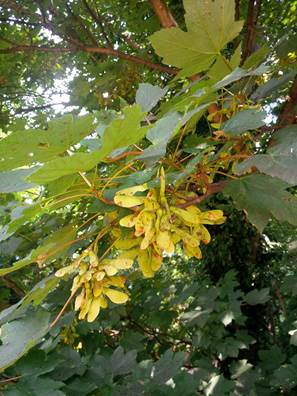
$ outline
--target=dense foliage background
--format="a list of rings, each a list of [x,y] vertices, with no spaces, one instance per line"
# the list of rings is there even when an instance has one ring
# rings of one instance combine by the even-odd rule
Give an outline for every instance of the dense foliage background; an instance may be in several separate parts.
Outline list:
[[[0,217],[0,309],[1,338],[0,353],[0,392],[6,396],[119,395],[237,395],[297,395],[297,230],[297,166],[297,82],[296,78],[297,34],[297,1],[293,0],[172,0],[165,2],[158,0],[71,0],[0,0]],[[113,203],[117,190],[146,183],[158,189],[161,164],[165,170],[168,195],[174,190],[193,193],[201,210],[222,210],[227,219],[224,224],[210,226],[211,242],[202,248],[202,259],[187,256],[180,245],[173,255],[165,255],[163,265],[153,278],[145,278],[137,268],[127,274],[128,302],[124,305],[110,303],[92,323],[78,319],[71,296],[72,277],[57,278],[54,272],[70,263],[73,256],[87,248],[101,230],[129,212]],[[100,239],[98,251],[102,254],[110,247],[110,231]],[[231,162],[223,162],[227,154]]]

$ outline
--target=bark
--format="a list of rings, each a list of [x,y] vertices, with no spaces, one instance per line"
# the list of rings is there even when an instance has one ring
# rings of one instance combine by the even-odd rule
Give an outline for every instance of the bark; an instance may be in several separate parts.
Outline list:
[[[295,79],[290,89],[288,98],[283,107],[280,113],[279,117],[279,121],[278,123],[280,127],[284,127],[288,125],[295,124],[297,123],[297,77],[295,77]]]
[[[235,20],[239,20],[240,18],[240,0],[235,0]]]
[[[177,27],[178,25],[170,11],[166,4],[163,0],[149,0],[149,2],[151,6],[159,20],[162,27],[167,28],[173,27]]]
[[[246,32],[245,39],[243,45],[242,63],[255,51],[255,47],[257,31],[257,24],[260,11],[261,7],[262,0],[249,0],[248,7],[248,14],[246,24]]]

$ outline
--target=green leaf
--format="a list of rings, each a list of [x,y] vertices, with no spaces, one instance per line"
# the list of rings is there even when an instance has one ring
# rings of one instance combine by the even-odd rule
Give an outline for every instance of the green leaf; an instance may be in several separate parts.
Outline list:
[[[62,251],[68,250],[69,247],[75,238],[76,232],[76,228],[72,225],[68,225],[61,228],[54,232],[44,239],[41,245],[32,252],[32,258],[40,265],[42,265],[49,260],[51,261],[58,257]]]
[[[125,353],[123,349],[120,345],[119,347],[115,349],[115,350],[110,358],[109,364],[110,368],[111,371],[114,376],[128,374],[128,373],[133,371],[133,370],[136,365],[136,361],[137,351],[135,350],[131,350],[126,353]]]
[[[285,221],[293,225],[297,225],[297,200],[293,195],[286,191],[287,184],[278,179],[260,174],[253,174],[230,182],[229,182],[224,191],[225,194],[231,196],[237,208],[246,211],[250,221],[262,232],[269,219],[274,218],[280,221]]]
[[[0,372],[13,364],[30,349],[37,344],[46,333],[48,329],[50,314],[46,312],[39,311],[34,313],[33,313],[28,316],[21,319],[10,322],[1,327],[1,339],[3,344],[0,347]]]
[[[290,345],[292,345],[297,346],[297,329],[293,329],[295,330],[291,330],[289,331],[290,339]]]
[[[39,214],[43,214],[46,210],[38,203],[31,205],[22,205],[15,208],[11,213],[11,218],[12,218],[11,222],[4,226],[0,233],[0,241],[6,240],[8,238],[16,231],[22,226],[31,220]]]
[[[168,142],[173,137],[180,127],[180,123],[182,116],[176,112],[169,114],[157,121],[154,125],[148,132],[146,136],[148,140],[152,141],[152,145],[145,149],[139,157],[138,155],[138,159],[144,160],[147,165],[154,165],[161,157],[165,155]]]
[[[43,279],[34,286],[33,289],[28,292],[25,297],[24,297],[17,303],[3,310],[0,314],[0,324],[3,324],[5,322],[13,320],[21,315],[27,307],[31,305],[35,306],[39,305],[50,292],[57,286],[59,282],[59,278],[58,278],[53,275]]]
[[[261,362],[260,366],[262,369],[271,371],[276,369],[286,360],[286,356],[278,346],[274,345],[268,350],[260,350],[258,354]]]
[[[151,380],[155,383],[160,385],[165,383],[172,378],[179,372],[182,365],[185,359],[185,352],[180,352],[174,353],[170,350],[167,350],[155,364],[152,369]]]
[[[42,265],[49,260],[49,262],[60,256],[61,252],[67,251],[71,244],[70,243],[75,237],[76,233],[76,229],[71,225],[67,225],[53,233],[43,240],[43,242],[40,246],[35,249],[31,251],[29,255],[23,259],[16,262],[13,266],[6,268],[0,269],[0,277],[25,267],[32,263],[36,262],[40,265]]]
[[[142,110],[142,111],[147,112],[151,110],[166,93],[169,89],[167,87],[163,89],[157,86],[152,85],[148,83],[141,83],[136,93],[136,103],[140,105]]]
[[[253,305],[264,304],[270,299],[269,292],[269,288],[264,288],[260,290],[253,290],[246,294],[244,298],[245,302],[249,305]]]
[[[29,178],[30,181],[40,184],[45,184],[64,176],[79,172],[87,171],[95,167],[97,163],[101,161],[109,155],[113,151],[119,148],[125,147],[138,142],[144,137],[147,131],[148,127],[143,127],[139,124],[144,118],[146,113],[143,113],[139,105],[135,105],[131,106],[128,106],[123,109],[123,116],[113,120],[105,130],[102,139],[102,145],[100,151],[89,153],[77,153],[71,156],[61,158],[51,161],[46,164]]]
[[[94,115],[87,115],[74,119],[70,114],[62,118],[50,122],[48,130],[29,130],[13,132],[8,136],[0,141],[0,170],[7,170],[16,168],[36,162],[46,162],[67,150],[72,145],[79,142],[82,138],[90,134],[94,129]]]
[[[253,156],[236,166],[237,174],[241,175],[251,167],[256,167],[261,172],[274,177],[277,177],[291,184],[297,184],[297,126],[293,125],[282,129],[276,132],[273,136],[273,145],[268,149],[266,154],[260,154]]]
[[[36,167],[28,169],[21,169],[10,171],[4,172],[0,172],[0,193],[6,193],[23,191],[32,188],[36,186],[35,184],[29,183],[24,180],[38,169]]]
[[[232,40],[238,35],[242,28],[244,22],[238,21],[234,22],[234,0],[204,0],[202,3],[195,0],[184,0],[184,6],[186,11],[185,18],[187,29],[187,33],[176,27],[162,30],[153,34],[150,39],[153,46],[157,54],[163,58],[163,62],[177,67],[183,69],[181,77],[193,75],[209,68],[212,63],[228,42]]]
[[[214,375],[210,380],[204,392],[206,396],[228,396],[232,394],[232,390],[234,389],[234,384],[232,381],[225,379],[223,375]]]
[[[220,81],[216,83],[213,87],[217,90],[222,88],[245,77],[261,75],[266,72],[267,72],[269,68],[267,66],[261,65],[259,67],[253,70],[248,71],[244,69],[238,67]]]
[[[223,48],[239,34],[243,26],[243,21],[234,21],[235,4],[234,0],[205,0],[201,1],[193,0],[184,0],[184,6],[186,11],[185,20],[188,30],[196,33],[196,34],[201,46],[206,53],[218,54]]]
[[[247,109],[237,113],[231,118],[223,125],[223,130],[227,133],[231,135],[237,135],[248,131],[253,130],[265,125],[266,112],[261,110],[255,109]]]
[[[19,270],[29,265],[33,262],[34,262],[31,257],[31,254],[25,258],[14,263],[12,266],[5,268],[0,269],[0,277],[8,274]]]
[[[268,81],[264,84],[259,86],[254,92],[251,96],[251,99],[255,101],[260,100],[258,99],[269,97],[272,93],[277,93],[278,89],[282,87],[290,81],[292,81],[296,75],[296,71],[291,71],[278,78],[273,78]]]
[[[267,44],[264,44],[256,51],[251,54],[245,61],[243,65],[244,70],[245,69],[249,69],[255,67],[256,67],[262,63],[263,63],[267,56],[270,52],[271,51]]]
[[[5,393],[5,395],[10,396],[65,396],[65,393],[59,390],[61,388],[66,384],[62,383],[64,382],[56,381],[50,378],[25,377],[20,380],[17,384],[15,384],[14,388],[9,388]]]
[[[287,390],[293,389],[297,384],[297,368],[295,365],[291,364],[284,364],[276,370],[274,371],[272,380],[271,381],[271,385],[276,386],[281,386],[281,387],[286,389]]]

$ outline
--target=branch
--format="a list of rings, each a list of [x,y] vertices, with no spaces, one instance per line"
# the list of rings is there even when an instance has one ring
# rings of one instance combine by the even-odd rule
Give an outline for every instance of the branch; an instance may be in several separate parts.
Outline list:
[[[75,53],[80,51],[88,53],[96,53],[117,58],[123,59],[133,63],[145,66],[152,69],[167,73],[171,75],[176,75],[178,71],[173,68],[154,63],[148,60],[132,55],[127,54],[117,50],[111,48],[99,47],[80,47],[78,48],[72,47],[73,48],[55,47],[35,46],[19,45],[8,48],[0,49],[0,54],[21,53],[33,52],[35,51],[53,53],[59,54],[68,53]]]
[[[240,0],[235,0],[235,19],[236,21],[240,19]]]
[[[107,43],[111,48],[112,46],[112,44],[107,35],[104,29],[103,23],[100,18],[96,11],[93,10],[87,2],[86,0],[83,0],[83,3],[86,9],[94,21],[99,25],[101,32],[105,39]]]
[[[162,27],[167,28],[173,27],[177,27],[178,25],[166,4],[163,0],[149,0],[151,7],[154,11],[159,20]]]
[[[255,48],[256,33],[256,29],[258,18],[260,11],[262,0],[249,0],[248,7],[248,14],[246,24],[246,36],[243,45],[242,63],[254,52]]]
[[[296,124],[297,122],[297,76],[296,76],[294,81],[289,92],[289,96],[288,99],[285,103],[279,116],[279,121],[278,123],[280,127],[284,127],[291,124]]]
[[[204,195],[193,198],[182,204],[176,205],[180,208],[185,208],[189,206],[197,204],[206,199],[210,196],[216,193],[221,191],[226,187],[227,181],[224,180],[210,185],[209,186],[207,191]]]
[[[55,106],[60,105],[70,106],[68,102],[62,102],[58,103],[54,103],[46,104],[38,106],[28,108],[20,109],[15,110],[15,114],[27,113],[32,112],[37,110],[41,110]]]
[[[16,283],[6,276],[3,276],[1,279],[1,280],[9,289],[13,290],[18,297],[23,298],[25,294],[25,293]]]

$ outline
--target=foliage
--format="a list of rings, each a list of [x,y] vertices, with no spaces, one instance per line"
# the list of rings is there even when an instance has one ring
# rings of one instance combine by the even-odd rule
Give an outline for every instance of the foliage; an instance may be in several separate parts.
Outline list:
[[[177,20],[171,16],[172,25],[159,29],[153,1],[61,1],[54,2],[11,1],[1,5],[0,52],[3,62],[0,68],[1,107],[0,174],[0,253],[1,257],[0,282],[1,310],[0,385],[4,395],[187,395],[295,395],[297,390],[297,376],[296,235],[297,216],[296,181],[296,124],[284,125],[282,114],[296,105],[292,88],[296,83],[296,49],[290,36],[280,37],[283,27],[296,19],[293,13],[281,21],[281,27],[270,26],[269,0],[258,16],[265,32],[259,43],[263,46],[243,57],[253,40],[250,11],[246,12],[246,3],[229,0],[168,2]],[[66,76],[70,69],[75,72],[66,83],[70,100],[57,116],[47,101],[54,95],[58,79]],[[30,108],[22,111],[28,96]],[[238,20],[238,12],[248,21]]]

